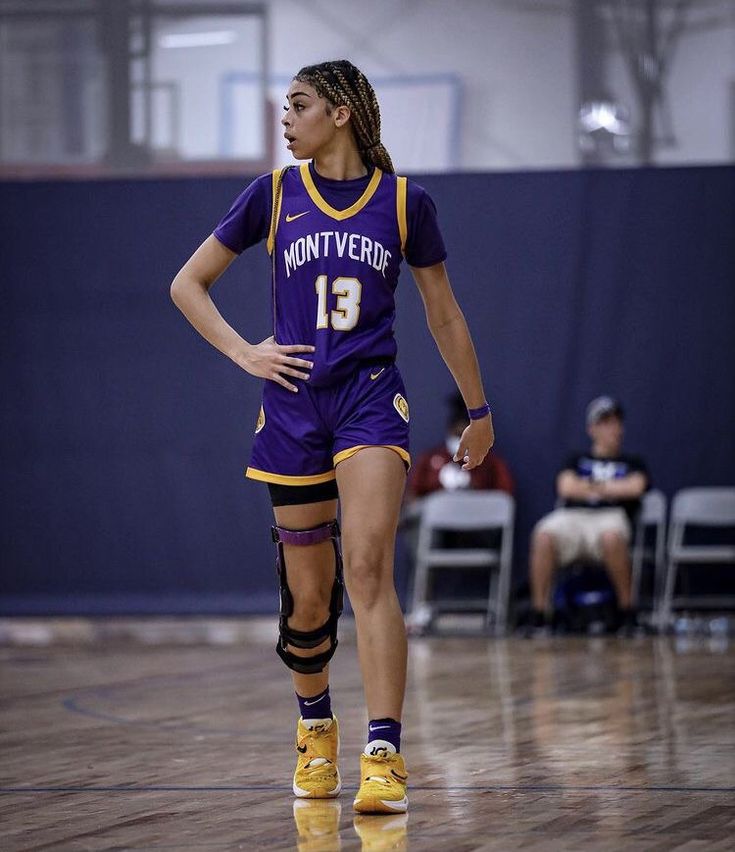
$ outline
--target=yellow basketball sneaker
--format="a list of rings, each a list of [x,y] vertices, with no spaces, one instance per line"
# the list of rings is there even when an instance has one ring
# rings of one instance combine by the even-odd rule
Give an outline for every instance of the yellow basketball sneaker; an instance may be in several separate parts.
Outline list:
[[[372,742],[371,754],[362,753],[360,757],[361,767],[361,783],[353,804],[354,810],[359,813],[404,813],[409,805],[406,790],[408,774],[401,754],[391,753],[385,748],[375,748],[376,742]]]
[[[297,797],[318,799],[336,797],[341,789],[341,781],[337,763],[339,748],[339,730],[337,718],[333,716],[331,719],[299,720],[297,728],[295,749],[298,753],[297,764],[293,779],[293,792]]]

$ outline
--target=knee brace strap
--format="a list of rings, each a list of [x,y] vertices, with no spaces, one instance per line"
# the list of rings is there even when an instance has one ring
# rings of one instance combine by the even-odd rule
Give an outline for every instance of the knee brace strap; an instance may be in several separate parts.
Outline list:
[[[334,520],[311,529],[294,531],[276,526],[272,527],[272,536],[277,548],[276,565],[279,577],[280,595],[279,639],[275,649],[288,668],[300,673],[309,674],[321,672],[332,657],[337,647],[337,623],[343,608],[343,575],[341,554],[339,544],[339,524]],[[288,626],[288,620],[294,609],[293,597],[288,586],[283,544],[302,546],[317,544],[328,540],[332,540],[335,556],[335,578],[331,593],[328,619],[324,624],[312,631],[300,631]],[[330,647],[324,652],[308,657],[297,656],[287,649],[288,645],[306,649],[315,648],[326,640],[330,638]]]
[[[339,527],[338,522],[334,520],[310,529],[304,530],[292,530],[276,526],[272,526],[272,538],[275,544],[282,542],[291,545],[302,546],[318,544],[331,538],[335,539],[339,537]]]

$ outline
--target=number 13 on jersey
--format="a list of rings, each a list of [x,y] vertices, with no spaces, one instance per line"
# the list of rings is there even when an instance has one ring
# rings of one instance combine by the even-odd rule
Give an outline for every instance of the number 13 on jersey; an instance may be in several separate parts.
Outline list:
[[[360,312],[360,304],[362,287],[361,283],[357,278],[349,277],[338,277],[331,283],[331,293],[337,297],[336,307],[330,311],[327,307],[328,281],[327,275],[319,275],[315,282],[315,286],[317,297],[317,310],[316,329],[324,329],[330,326],[336,331],[348,331],[354,328],[357,324]]]

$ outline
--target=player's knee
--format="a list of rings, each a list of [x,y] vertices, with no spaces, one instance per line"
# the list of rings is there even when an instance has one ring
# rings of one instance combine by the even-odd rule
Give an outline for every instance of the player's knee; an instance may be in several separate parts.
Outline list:
[[[345,560],[345,578],[349,594],[354,607],[365,609],[371,609],[378,603],[385,594],[393,591],[392,573],[384,558],[378,555],[365,554],[357,554],[349,561]]]
[[[293,611],[288,620],[288,625],[295,630],[304,631],[314,631],[326,622],[330,614],[330,593],[320,595],[319,590],[312,590],[303,594],[294,595]]]
[[[321,673],[337,648],[337,624],[343,608],[342,563],[338,539],[339,529],[335,520],[307,530],[296,531],[278,527],[272,529],[273,539],[277,546],[277,567],[280,589],[279,639],[276,648],[277,653],[289,668],[303,674]],[[285,557],[284,545],[303,547],[315,545],[328,540],[332,541],[334,553],[334,575],[330,583],[313,584],[298,581],[292,589],[288,583],[288,570]]]

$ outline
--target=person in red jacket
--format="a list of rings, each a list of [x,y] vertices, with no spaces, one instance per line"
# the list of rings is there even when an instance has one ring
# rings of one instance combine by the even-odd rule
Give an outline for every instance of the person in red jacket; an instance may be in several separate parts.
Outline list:
[[[421,454],[412,467],[407,486],[407,497],[409,502],[438,490],[458,490],[462,489],[485,490],[501,490],[514,495],[514,482],[507,463],[492,450],[486,456],[481,464],[469,471],[464,470],[452,459],[459,446],[460,437],[469,422],[464,402],[458,394],[448,399],[450,409],[447,424],[445,441]]]
[[[470,471],[464,470],[454,457],[459,447],[460,438],[469,421],[463,398],[457,394],[447,398],[448,412],[444,442],[427,450],[416,459],[409,474],[401,523],[406,558],[406,570],[413,574],[415,567],[419,528],[423,499],[430,494],[442,490],[449,492],[463,490],[502,490],[513,496],[515,487],[513,478],[506,462],[491,449],[481,463]],[[443,530],[437,537],[437,545],[447,549],[467,547],[497,548],[500,532],[493,530],[473,530],[465,531]],[[409,633],[420,635],[430,628],[433,618],[423,611],[411,612],[406,616]],[[465,592],[476,580],[465,573],[461,576],[462,588]],[[449,598],[456,596],[458,579],[454,578],[447,590]]]

